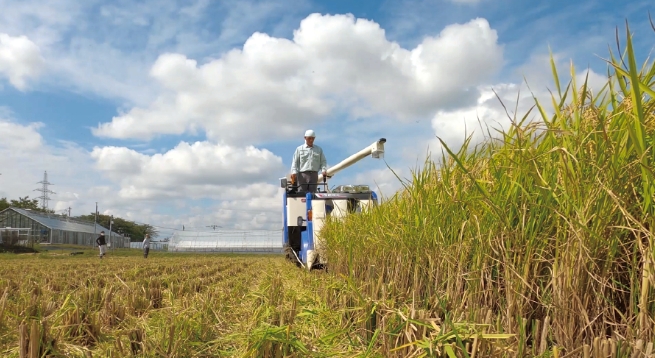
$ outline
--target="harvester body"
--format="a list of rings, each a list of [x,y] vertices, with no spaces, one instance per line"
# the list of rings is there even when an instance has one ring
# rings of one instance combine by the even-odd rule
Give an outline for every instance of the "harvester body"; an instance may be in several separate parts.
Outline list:
[[[298,191],[299,187],[290,181],[290,176],[280,179],[280,186],[284,188],[283,201],[283,243],[286,257],[306,269],[321,268],[327,266],[327,257],[324,244],[320,232],[327,218],[332,217],[341,218],[354,213],[358,213],[368,210],[377,204],[377,194],[366,185],[341,185],[329,191],[326,180],[338,172],[350,166],[369,155],[374,158],[382,158],[384,153],[384,144],[387,140],[382,138],[327,170],[326,179],[319,173],[319,190],[314,193]]]

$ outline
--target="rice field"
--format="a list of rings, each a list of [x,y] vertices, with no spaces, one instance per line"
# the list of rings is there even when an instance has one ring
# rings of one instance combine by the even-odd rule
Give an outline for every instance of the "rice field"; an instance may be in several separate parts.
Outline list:
[[[318,319],[327,309],[321,302],[326,297],[310,293],[325,276],[310,274],[297,269],[278,256],[202,255],[174,255],[152,252],[148,259],[144,259],[137,250],[113,252],[100,261],[95,252],[87,251],[82,255],[71,256],[63,254],[5,255],[0,270],[0,353],[3,357],[39,357],[43,356],[98,357],[156,356],[160,357],[271,356],[267,352],[310,352],[326,345],[327,337],[319,336],[329,324]]]
[[[429,324],[421,323],[424,313],[409,306],[396,309],[364,297],[353,281],[321,271],[306,272],[279,255],[175,254],[152,252],[147,260],[136,250],[116,250],[100,261],[95,252],[86,250],[84,254],[72,256],[63,253],[1,254],[0,272],[0,355],[8,357],[316,357],[405,356],[406,348],[392,353],[390,346],[381,346],[377,339],[376,325],[397,332],[404,338],[424,334],[438,335],[433,347],[454,347],[455,337],[467,342],[476,328],[471,325],[428,319]],[[377,315],[388,310],[382,322],[376,322]]]
[[[653,357],[655,337],[655,235],[655,156],[655,65],[650,61],[638,67],[629,36],[619,55],[609,54],[608,84],[599,92],[590,91],[586,82],[561,84],[557,67],[553,65],[554,86],[552,100],[554,114],[550,115],[538,100],[532,112],[514,117],[511,130],[496,132],[488,127],[489,138],[481,144],[446,149],[438,163],[430,160],[405,183],[406,189],[374,210],[327,223],[322,232],[329,260],[329,271],[304,271],[277,255],[176,254],[154,252],[145,260],[138,251],[117,250],[101,261],[92,251],[76,257],[46,253],[31,255],[0,254],[0,355],[10,357],[129,357],[596,357]]]
[[[452,321],[474,323],[483,332],[512,335],[498,344],[508,346],[508,356],[627,357],[653,356],[655,339],[655,277],[654,270],[655,254],[655,154],[655,65],[650,61],[638,67],[629,37],[621,48],[621,59],[610,52],[608,81],[602,91],[591,91],[586,81],[561,83],[557,67],[552,64],[555,87],[552,91],[553,116],[546,113],[545,105],[536,100],[533,112],[512,117],[513,125],[507,132],[481,127],[488,139],[476,147],[467,141],[462,148],[445,148],[439,163],[429,161],[406,182],[407,189],[373,211],[324,226],[332,273],[361,281],[360,292],[378,304],[378,323],[385,318],[390,308],[408,305],[422,314],[422,324],[450,315]],[[429,346],[434,338],[421,334],[400,339],[386,328],[374,327],[381,345]],[[570,67],[570,77],[575,79],[575,67]],[[476,356],[491,356],[485,349]],[[473,356],[479,347],[467,351]]]

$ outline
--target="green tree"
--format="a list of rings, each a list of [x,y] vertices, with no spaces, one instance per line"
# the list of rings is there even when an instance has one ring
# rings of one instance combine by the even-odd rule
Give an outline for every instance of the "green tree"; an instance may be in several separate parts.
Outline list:
[[[139,241],[143,241],[145,234],[150,234],[150,237],[154,239],[159,235],[158,231],[150,225],[146,224],[137,224],[131,221],[118,217],[114,217],[111,229],[114,232],[120,233],[130,237],[132,242]],[[110,226],[111,215],[98,214],[97,219],[97,223],[107,228],[111,227]],[[94,221],[95,217],[94,213],[90,213],[92,214],[79,216],[77,218],[92,222]]]
[[[16,200],[12,199],[11,202],[11,206],[18,208],[25,209],[38,210],[39,208],[38,203],[38,199],[29,199],[29,195],[25,197],[19,197],[19,200]]]
[[[50,213],[54,213],[54,210],[47,209],[45,210],[39,207],[39,202],[37,198],[30,199],[28,195],[25,197],[19,197],[19,200],[12,199],[9,204],[10,206],[23,209],[27,209],[35,211]],[[0,208],[2,204],[0,200]],[[6,203],[6,199],[5,200]]]
[[[0,211],[2,211],[10,207],[10,205],[9,201],[5,198],[4,197],[0,199]]]

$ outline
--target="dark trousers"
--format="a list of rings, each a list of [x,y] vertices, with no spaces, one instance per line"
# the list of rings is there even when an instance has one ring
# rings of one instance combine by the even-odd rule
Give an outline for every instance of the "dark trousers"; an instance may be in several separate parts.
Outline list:
[[[149,247],[145,247],[143,250],[144,256],[144,258],[148,258],[147,257],[149,253]]]
[[[299,192],[308,192],[315,193],[317,189],[318,175],[318,171],[308,171],[306,172],[302,172],[298,173]]]

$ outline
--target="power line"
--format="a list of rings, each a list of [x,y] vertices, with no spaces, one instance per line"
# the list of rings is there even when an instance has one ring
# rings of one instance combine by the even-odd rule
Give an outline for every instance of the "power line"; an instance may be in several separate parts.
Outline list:
[[[55,185],[49,182],[48,183],[48,178],[47,171],[44,171],[44,178],[42,181],[38,182],[38,184],[42,184],[42,187],[38,189],[33,190],[36,191],[42,192],[42,195],[37,199],[41,199],[42,203],[42,208],[43,210],[47,210],[48,206],[48,202],[51,198],[47,195],[50,194],[56,194],[56,193],[48,189],[48,185]]]

